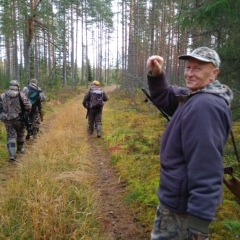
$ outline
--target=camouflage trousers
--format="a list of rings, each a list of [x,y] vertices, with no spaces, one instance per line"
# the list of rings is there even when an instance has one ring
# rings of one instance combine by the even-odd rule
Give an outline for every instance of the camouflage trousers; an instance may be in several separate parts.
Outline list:
[[[40,113],[38,111],[34,111],[34,112],[30,114],[30,119],[32,123],[33,129],[33,135],[36,135],[38,133],[40,125]]]
[[[5,126],[7,134],[7,143],[15,143],[16,141],[19,142],[24,142],[24,137],[25,129],[24,124],[19,120],[17,120],[12,122],[6,123],[5,122]]]
[[[157,208],[157,209],[153,227],[151,234],[151,240],[208,240],[208,238],[207,234],[204,234],[199,232],[192,229],[188,229],[188,214],[178,214],[173,212],[167,208],[161,203],[160,202]]]
[[[102,118],[102,108],[90,108],[88,114],[88,120],[89,130],[92,132],[94,128],[94,124],[101,124]]]

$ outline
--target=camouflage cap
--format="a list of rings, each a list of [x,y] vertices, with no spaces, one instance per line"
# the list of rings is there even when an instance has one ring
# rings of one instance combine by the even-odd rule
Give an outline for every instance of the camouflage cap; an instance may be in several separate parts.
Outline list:
[[[190,56],[191,57],[197,59],[204,62],[212,62],[215,66],[215,67],[219,68],[220,66],[221,61],[219,57],[219,56],[216,51],[207,47],[200,47],[194,50],[189,54],[180,55],[178,58],[178,59],[183,60],[188,60]]]
[[[11,80],[9,85],[12,86],[18,86],[19,87],[20,86],[18,81],[16,80]]]
[[[29,83],[38,84],[38,83],[37,79],[31,79],[29,82]]]

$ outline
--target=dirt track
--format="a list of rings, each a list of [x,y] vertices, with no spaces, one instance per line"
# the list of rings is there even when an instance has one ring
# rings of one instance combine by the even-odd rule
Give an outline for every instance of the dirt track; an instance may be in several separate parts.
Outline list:
[[[101,138],[96,138],[96,133],[90,136],[87,132],[87,120],[83,118],[83,129],[82,138],[86,139],[86,140],[92,150],[90,158],[94,167],[95,178],[96,180],[92,186],[100,193],[98,201],[96,204],[98,206],[101,217],[100,219],[105,230],[109,238],[105,240],[134,240],[149,239],[149,233],[147,233],[145,228],[139,223],[137,223],[134,217],[134,212],[126,205],[124,200],[125,186],[118,176],[117,171],[110,164],[110,157],[105,146],[101,142]],[[0,178],[2,183],[0,187],[3,188],[6,181],[14,175],[14,171],[17,171],[16,164],[6,163],[2,167],[0,174]],[[47,131],[51,123],[50,117],[43,122],[41,127],[42,131]],[[31,151],[31,149],[34,144],[33,142],[26,142],[25,146],[26,152]],[[82,107],[80,107],[80,115],[85,117],[87,111]],[[115,89],[115,85],[104,89],[106,93]],[[83,96],[79,96],[79,102],[81,102]],[[24,154],[18,158],[24,160]],[[58,116],[55,112],[54,118]]]
[[[102,222],[105,229],[109,234],[110,237],[109,240],[118,240],[122,239],[127,240],[132,240],[149,239],[149,235],[141,224],[137,224],[136,220],[134,217],[134,213],[125,203],[124,199],[125,187],[124,182],[121,182],[116,170],[109,165],[110,157],[107,151],[102,144],[98,144],[99,140],[96,136],[89,136],[89,143],[93,149],[95,149],[92,153],[92,160],[94,164],[97,177],[97,182],[96,180],[95,186],[98,190],[101,189],[100,193],[101,199],[99,199],[98,203],[102,216]],[[105,89],[106,93],[110,91],[114,90],[114,86]]]

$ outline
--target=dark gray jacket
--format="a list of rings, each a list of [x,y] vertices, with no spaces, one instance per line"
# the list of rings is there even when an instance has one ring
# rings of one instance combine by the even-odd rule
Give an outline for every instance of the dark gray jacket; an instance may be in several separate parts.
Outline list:
[[[91,89],[98,89],[102,90],[100,87],[94,84],[92,84],[89,90],[84,96],[82,103],[85,108],[89,109],[93,108],[92,107],[90,103],[91,98],[90,97]],[[103,102],[109,101],[108,100],[108,98],[105,92],[103,91]],[[100,109],[101,109],[104,107],[102,106]]]
[[[213,93],[203,92],[198,92],[189,96],[189,89],[169,86],[164,74],[155,78],[149,74],[148,79],[149,87],[151,96],[155,104],[160,107],[168,114],[172,117],[166,128],[161,140],[160,157],[160,182],[158,190],[158,196],[160,201],[173,211],[179,213],[188,213],[201,219],[212,220],[215,214],[216,207],[221,200],[222,189],[223,169],[222,157],[224,145],[226,141],[231,128],[231,113],[229,107],[226,103],[228,99],[228,93],[224,94]],[[180,104],[176,95],[183,95],[187,95],[186,103]]]

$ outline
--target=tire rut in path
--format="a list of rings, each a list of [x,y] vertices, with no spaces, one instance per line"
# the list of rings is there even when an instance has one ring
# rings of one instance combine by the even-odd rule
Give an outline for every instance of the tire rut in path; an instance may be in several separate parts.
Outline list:
[[[137,222],[133,211],[130,207],[126,205],[124,198],[125,192],[125,183],[118,176],[117,172],[110,164],[110,157],[103,145],[99,143],[100,139],[98,139],[95,135],[91,135],[88,139],[89,144],[93,150],[91,154],[91,158],[95,169],[97,179],[94,185],[95,189],[100,192],[99,198],[100,198],[97,204],[100,210],[101,214],[101,221],[103,226],[105,230],[110,236],[109,240],[132,240],[149,239],[149,233],[147,233],[145,228],[140,224],[142,223]]]

